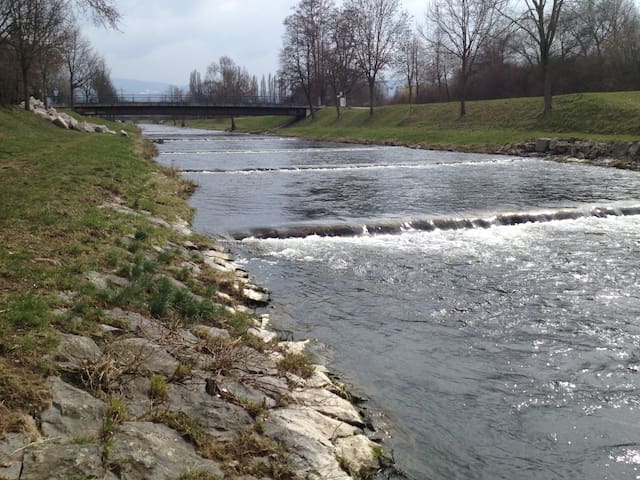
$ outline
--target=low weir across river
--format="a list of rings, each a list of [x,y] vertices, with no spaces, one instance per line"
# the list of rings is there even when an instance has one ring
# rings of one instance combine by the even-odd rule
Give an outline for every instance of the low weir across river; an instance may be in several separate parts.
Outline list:
[[[640,471],[640,173],[578,164],[560,164],[539,159],[310,142],[295,139],[148,126],[145,135],[162,141],[158,162],[177,167],[200,185],[191,202],[196,209],[195,229],[227,240],[256,281],[272,290],[273,302],[268,310],[276,326],[298,338],[316,338],[315,352],[360,393],[369,398],[368,407],[387,447],[393,449],[398,466],[412,479],[609,479],[638,478]]]

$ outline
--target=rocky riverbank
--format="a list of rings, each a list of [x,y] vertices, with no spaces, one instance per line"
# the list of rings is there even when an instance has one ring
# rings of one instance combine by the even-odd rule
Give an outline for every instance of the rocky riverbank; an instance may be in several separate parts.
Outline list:
[[[621,168],[636,169],[640,168],[640,142],[601,142],[576,139],[539,138],[534,141],[503,145],[496,153],[521,156],[541,156],[560,161],[585,161],[594,164]]]
[[[189,187],[176,174],[128,154],[137,139],[104,137],[103,152],[119,152],[109,159],[72,153],[73,163],[66,161],[76,142],[74,133],[64,133],[64,156],[42,155],[43,169],[38,156],[26,164],[15,152],[0,173],[17,175],[23,195],[64,195],[60,205],[52,199],[44,214],[37,204],[16,204],[15,209],[25,208],[30,222],[2,223],[7,239],[0,252],[6,267],[0,269],[3,293],[22,281],[31,291],[3,295],[0,310],[0,478],[13,480],[82,479],[342,479],[373,477],[389,461],[380,445],[370,439],[371,431],[344,387],[331,379],[324,367],[313,364],[305,343],[281,341],[268,327],[269,317],[256,314],[256,308],[269,302],[269,293],[250,282],[249,274],[234,262],[233,256],[213,240],[191,233],[188,223],[174,216],[184,205],[169,205]],[[16,128],[14,152],[23,148]],[[78,133],[82,147],[95,142]],[[54,128],[46,134],[57,139]]]
[[[323,366],[309,364],[304,342],[284,342],[268,329],[269,317],[251,315],[253,307],[269,302],[267,293],[249,282],[247,273],[234,263],[231,255],[214,243],[198,246],[188,239],[189,229],[182,221],[170,226],[165,220],[149,216],[147,220],[162,227],[177,229],[184,238],[182,242],[157,245],[143,254],[148,261],[169,255],[181,258],[181,266],[197,279],[206,277],[207,268],[228,273],[227,292],[218,291],[219,307],[231,314],[243,314],[249,323],[242,337],[223,321],[210,321],[189,326],[169,325],[151,316],[120,308],[108,309],[97,334],[87,336],[58,333],[58,346],[49,359],[56,373],[45,381],[51,393],[51,405],[37,418],[26,419],[26,431],[6,434],[0,441],[0,478],[27,480],[74,478],[99,479],[168,479],[261,478],[347,479],[377,472],[383,449],[364,434],[365,422],[343,387],[332,382]],[[89,285],[106,295],[118,295],[135,286],[136,279],[97,272],[84,273]],[[158,280],[195,302],[203,301],[177,277],[161,276]],[[120,204],[104,204],[103,208],[136,215],[140,214]],[[75,292],[64,292],[61,299],[71,305]],[[125,248],[136,239],[128,236],[122,244]],[[68,309],[60,308],[55,315],[66,316]]]

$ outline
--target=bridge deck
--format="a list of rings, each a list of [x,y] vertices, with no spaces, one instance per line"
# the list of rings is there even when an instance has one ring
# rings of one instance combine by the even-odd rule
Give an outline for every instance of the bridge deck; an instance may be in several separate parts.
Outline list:
[[[263,116],[272,115],[293,116],[301,119],[308,115],[308,108],[303,106],[270,104],[218,105],[207,105],[153,102],[130,102],[132,103],[94,104],[78,104],[74,106],[74,110],[84,115],[119,118],[124,117],[143,117],[160,116],[174,118],[236,117],[243,116]]]

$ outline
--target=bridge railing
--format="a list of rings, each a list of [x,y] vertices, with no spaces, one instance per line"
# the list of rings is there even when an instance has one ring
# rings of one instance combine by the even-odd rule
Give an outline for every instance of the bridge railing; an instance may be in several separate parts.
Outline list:
[[[298,103],[288,97],[258,96],[223,96],[196,98],[182,95],[154,94],[133,94],[121,93],[115,97],[101,98],[79,98],[74,101],[76,105],[98,104],[107,105],[146,104],[171,104],[189,106],[195,106],[199,105],[206,106],[216,106],[227,105],[236,106],[245,105],[249,106],[254,105],[273,105],[294,106]]]

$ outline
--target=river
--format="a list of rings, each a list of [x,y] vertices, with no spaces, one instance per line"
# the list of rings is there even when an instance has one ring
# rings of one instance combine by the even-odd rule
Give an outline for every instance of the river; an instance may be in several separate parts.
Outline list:
[[[198,231],[227,239],[256,282],[272,290],[274,300],[268,309],[276,328],[293,332],[294,337],[317,339],[316,352],[358,392],[369,398],[368,406],[399,466],[412,479],[640,479],[640,173],[578,164],[561,164],[537,159],[312,142],[297,139],[148,126],[144,134],[162,140],[158,162],[177,167],[201,186],[190,201],[197,211],[193,225]]]

